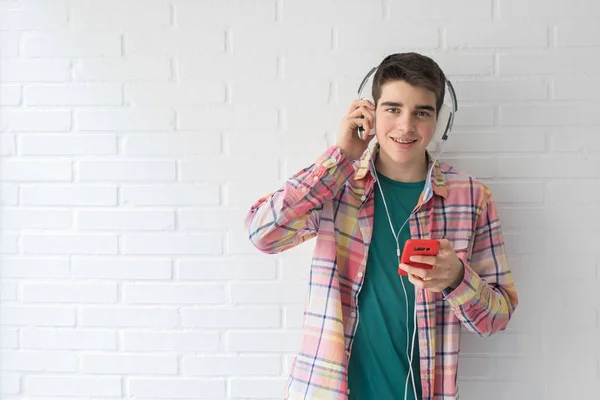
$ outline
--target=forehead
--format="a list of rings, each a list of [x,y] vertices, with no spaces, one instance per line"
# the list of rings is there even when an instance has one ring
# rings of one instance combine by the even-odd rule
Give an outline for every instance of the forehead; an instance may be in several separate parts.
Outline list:
[[[419,86],[414,86],[403,80],[396,80],[394,81],[389,81],[382,85],[380,101],[400,101],[404,103],[408,102],[422,104],[428,104],[435,107],[436,103],[436,98],[435,93],[426,88]]]

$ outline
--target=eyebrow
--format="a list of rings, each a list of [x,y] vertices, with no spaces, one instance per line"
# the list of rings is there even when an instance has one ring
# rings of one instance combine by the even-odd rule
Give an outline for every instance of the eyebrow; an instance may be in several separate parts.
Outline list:
[[[386,102],[381,103],[381,106],[402,107],[404,107],[402,103],[386,101]],[[435,108],[429,105],[418,105],[414,108],[417,110],[428,110],[434,112]]]

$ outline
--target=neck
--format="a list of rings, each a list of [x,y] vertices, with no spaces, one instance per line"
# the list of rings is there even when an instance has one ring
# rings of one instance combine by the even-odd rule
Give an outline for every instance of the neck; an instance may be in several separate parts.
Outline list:
[[[395,181],[402,182],[419,182],[424,180],[427,178],[428,164],[426,153],[423,153],[422,156],[405,163],[398,163],[393,161],[385,154],[380,151],[378,154],[375,162],[375,166],[378,172],[380,172],[385,176]]]

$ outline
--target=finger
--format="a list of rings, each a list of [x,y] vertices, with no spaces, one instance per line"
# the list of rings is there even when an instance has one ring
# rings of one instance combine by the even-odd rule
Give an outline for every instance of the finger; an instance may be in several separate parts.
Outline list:
[[[444,238],[439,240],[440,244],[440,250],[453,250],[453,248],[452,243],[448,240]]]
[[[415,255],[410,257],[410,261],[421,263],[428,264],[433,266],[437,264],[438,260],[436,256],[429,256]]]
[[[406,271],[409,275],[411,274],[423,279],[427,278],[427,279],[431,278],[431,270],[427,270],[422,268],[415,267],[405,264],[400,264],[400,267]]]
[[[443,290],[446,286],[443,280],[438,279],[434,279],[424,280],[419,277],[415,275],[409,274],[409,281],[416,287],[420,289],[426,289],[433,292],[439,292]]]
[[[375,109],[375,107],[371,101],[364,99],[357,99],[359,100],[354,100],[351,104],[349,108],[348,113],[349,114],[355,110],[360,107],[366,107],[373,110]]]

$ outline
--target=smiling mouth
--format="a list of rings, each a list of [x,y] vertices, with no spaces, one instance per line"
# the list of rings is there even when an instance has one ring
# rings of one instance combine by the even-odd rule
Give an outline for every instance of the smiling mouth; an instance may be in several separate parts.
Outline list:
[[[391,139],[396,142],[398,143],[405,144],[409,144],[413,143],[417,141],[417,139],[411,140],[407,140],[403,139],[395,138],[392,137]]]

